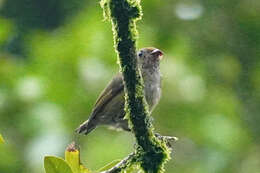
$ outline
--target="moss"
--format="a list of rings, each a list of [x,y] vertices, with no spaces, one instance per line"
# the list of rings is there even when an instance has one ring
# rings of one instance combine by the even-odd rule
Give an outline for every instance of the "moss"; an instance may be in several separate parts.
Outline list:
[[[143,82],[137,67],[136,52],[136,42],[138,35],[136,27],[136,22],[141,19],[142,12],[139,0],[102,0],[101,5],[103,9],[105,19],[110,19],[112,23],[112,27],[114,35],[114,42],[115,48],[118,54],[118,61],[120,65],[120,69],[123,74],[126,94],[126,111],[130,126],[136,138],[138,146],[137,155],[141,166],[145,172],[152,173],[163,172],[163,165],[169,157],[169,153],[165,144],[156,139],[153,133],[153,127],[151,123],[147,104],[144,95],[143,86]]]

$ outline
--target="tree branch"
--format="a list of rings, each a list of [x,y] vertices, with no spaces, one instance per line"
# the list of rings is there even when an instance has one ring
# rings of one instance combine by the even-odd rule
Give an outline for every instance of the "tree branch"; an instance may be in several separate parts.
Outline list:
[[[100,172],[103,173],[117,173],[124,169],[126,169],[128,167],[132,166],[138,159],[138,155],[134,154],[136,153],[132,153],[130,154],[113,167],[106,171]],[[162,141],[166,141],[167,146],[171,148],[172,148],[173,141],[174,142],[178,140],[176,137],[165,136],[162,136],[157,133],[155,135],[158,139]]]
[[[144,96],[143,85],[143,80],[140,75],[137,65],[136,50],[136,39],[138,35],[136,28],[136,21],[141,19],[142,13],[140,4],[140,0],[102,0],[101,5],[104,11],[105,18],[111,19],[114,36],[114,42],[119,61],[120,69],[123,75],[126,96],[125,94],[126,102],[125,104],[126,116],[129,120],[130,127],[135,136],[137,143],[137,149],[134,157],[138,157],[138,162],[146,173],[155,173],[162,172],[165,161],[170,158],[170,152],[164,140],[158,140],[155,136],[151,122],[147,104]]]
[[[133,153],[129,154],[128,156],[122,160],[117,164],[113,167],[106,171],[100,172],[103,173],[119,173],[121,170],[126,168],[130,166],[136,161],[133,161],[137,159],[135,157],[137,156]]]

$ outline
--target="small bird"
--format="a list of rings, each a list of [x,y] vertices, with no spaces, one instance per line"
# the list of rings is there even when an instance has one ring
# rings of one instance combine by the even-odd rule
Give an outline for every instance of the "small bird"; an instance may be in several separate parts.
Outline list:
[[[89,133],[99,125],[106,125],[125,130],[130,131],[128,124],[128,120],[124,119],[125,114],[124,107],[125,100],[124,95],[124,90],[123,77],[121,73],[118,73],[107,86],[103,91],[98,98],[90,115],[89,119],[81,124],[76,130],[77,133],[83,134],[87,135]],[[155,106],[159,101],[161,96],[161,78],[159,65],[161,60],[163,56],[163,52],[161,50],[151,47],[143,48],[137,52],[137,63],[141,73],[144,83],[144,92],[147,102],[149,106],[149,112],[151,112]]]

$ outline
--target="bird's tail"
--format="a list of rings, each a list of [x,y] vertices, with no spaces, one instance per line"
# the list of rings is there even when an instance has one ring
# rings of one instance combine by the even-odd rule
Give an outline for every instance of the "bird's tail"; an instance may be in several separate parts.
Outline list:
[[[75,131],[76,133],[83,134],[87,135],[89,133],[96,128],[96,125],[94,125],[87,120],[88,121],[86,121],[79,126]]]

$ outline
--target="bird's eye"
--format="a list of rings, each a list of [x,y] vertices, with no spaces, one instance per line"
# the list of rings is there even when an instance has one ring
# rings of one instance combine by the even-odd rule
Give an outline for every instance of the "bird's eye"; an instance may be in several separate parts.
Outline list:
[[[144,54],[143,53],[141,50],[138,54],[139,58],[140,57]]]

